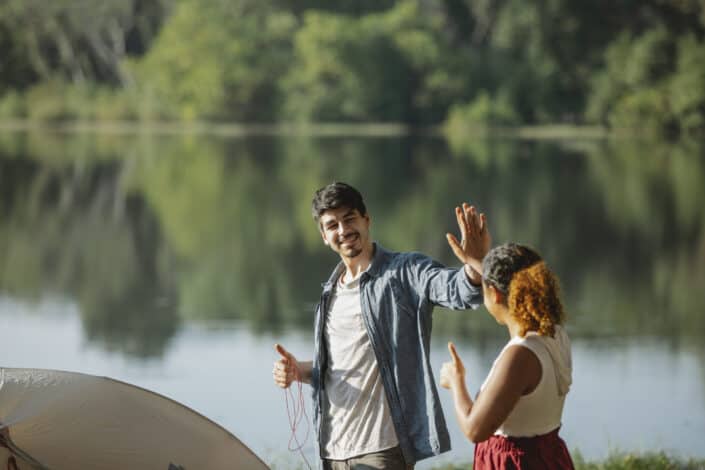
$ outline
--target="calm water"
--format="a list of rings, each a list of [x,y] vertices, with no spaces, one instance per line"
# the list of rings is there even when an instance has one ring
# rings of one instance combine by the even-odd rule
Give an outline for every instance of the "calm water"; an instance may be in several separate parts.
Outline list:
[[[612,450],[639,451],[662,449],[682,455],[705,457],[705,295],[705,147],[696,143],[673,145],[650,142],[538,142],[470,139],[451,143],[432,138],[340,138],[72,135],[47,133],[0,133],[0,330],[0,366],[62,369],[110,376],[160,392],[193,408],[228,428],[277,468],[295,468],[302,461],[285,450],[289,439],[284,394],[271,384],[272,344],[279,341],[300,357],[311,356],[312,307],[336,258],[323,246],[309,215],[311,192],[334,179],[349,181],[364,192],[373,220],[373,236],[388,248],[423,251],[447,263],[454,262],[443,235],[455,229],[452,208],[467,199],[486,211],[495,241],[517,240],[537,246],[561,278],[574,346],[574,386],[567,400],[562,433],[570,448],[589,458],[601,458]],[[438,370],[446,357],[445,341],[454,339],[467,363],[470,387],[476,390],[505,340],[505,333],[482,309],[472,312],[436,312],[432,360]],[[455,450],[420,466],[471,460],[472,448],[457,431],[448,394],[441,392]]]

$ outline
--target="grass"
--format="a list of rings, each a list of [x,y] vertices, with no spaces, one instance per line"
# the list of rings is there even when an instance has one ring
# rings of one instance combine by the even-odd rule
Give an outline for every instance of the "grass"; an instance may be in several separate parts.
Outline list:
[[[576,470],[705,470],[705,459],[697,459],[691,458],[685,459],[671,456],[663,452],[653,452],[638,454],[619,452],[612,453],[605,460],[597,461],[589,461],[583,458],[579,452],[573,452],[572,456],[574,460]],[[432,470],[467,470],[473,467],[470,462],[459,464],[447,464],[435,467]]]
[[[705,459],[684,459],[670,456],[663,452],[653,452],[644,454],[622,453],[616,453],[609,456],[603,461],[599,462],[587,461],[577,452],[574,456],[576,470],[688,470],[705,470]]]

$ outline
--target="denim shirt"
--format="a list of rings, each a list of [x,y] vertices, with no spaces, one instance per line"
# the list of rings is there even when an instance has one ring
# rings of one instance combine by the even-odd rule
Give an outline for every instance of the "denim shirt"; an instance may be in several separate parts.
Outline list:
[[[360,289],[362,316],[378,365],[399,443],[407,464],[413,465],[417,461],[450,450],[450,440],[430,363],[429,353],[433,307],[438,305],[454,309],[477,308],[483,301],[481,288],[471,285],[463,268],[448,268],[421,253],[391,253],[375,243],[375,250],[370,268],[360,276]],[[325,371],[327,364],[327,354],[324,338],[325,321],[333,288],[345,268],[341,261],[324,285],[320,302],[316,308],[314,350],[311,384],[313,391],[313,425],[318,437],[318,448],[322,448],[320,427]]]

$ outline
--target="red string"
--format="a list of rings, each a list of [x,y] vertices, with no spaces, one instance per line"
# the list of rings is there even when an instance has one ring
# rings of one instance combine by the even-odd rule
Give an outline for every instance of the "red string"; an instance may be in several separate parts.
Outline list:
[[[288,450],[292,452],[299,452],[309,470],[313,469],[312,468],[303,451],[303,448],[308,438],[310,431],[310,426],[308,417],[305,410],[305,402],[303,392],[303,387],[301,381],[296,380],[298,396],[298,400],[294,398],[294,394],[291,390],[291,386],[284,391],[287,412],[291,434],[288,444]],[[299,442],[297,434],[297,428],[303,418],[306,418],[306,434],[302,442]],[[292,446],[292,442],[296,442],[296,446]],[[291,399],[291,407],[289,402]]]

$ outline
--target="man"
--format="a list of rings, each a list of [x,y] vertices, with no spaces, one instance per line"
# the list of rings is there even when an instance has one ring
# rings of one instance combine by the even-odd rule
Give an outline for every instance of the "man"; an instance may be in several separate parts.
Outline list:
[[[429,360],[429,349],[433,306],[439,305],[455,309],[475,308],[482,303],[481,276],[469,266],[471,261],[481,261],[491,244],[484,216],[466,204],[455,209],[462,237],[461,241],[447,233],[448,244],[464,266],[458,269],[450,269],[422,254],[390,252],[371,240],[369,230],[371,222],[360,192],[345,183],[332,183],[316,192],[312,204],[312,211],[324,243],[340,256],[341,261],[324,286],[320,302],[316,310],[314,361],[299,361],[280,345],[274,346],[281,357],[274,365],[274,382],[285,389],[294,381],[309,383],[313,389],[313,421],[324,469],[411,469],[416,461],[449,450],[450,442]]]

